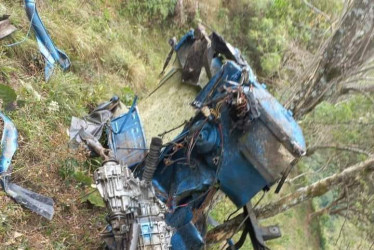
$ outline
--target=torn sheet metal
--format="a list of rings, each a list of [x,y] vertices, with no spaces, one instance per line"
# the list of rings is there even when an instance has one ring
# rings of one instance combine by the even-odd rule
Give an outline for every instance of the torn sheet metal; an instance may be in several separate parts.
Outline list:
[[[173,48],[177,53],[177,57],[181,65],[184,66],[186,63],[187,57],[194,41],[194,30],[192,29],[188,31]]]
[[[123,109],[123,108],[118,97],[114,96],[107,102],[103,103],[98,106],[87,116],[83,118],[72,117],[71,125],[69,130],[70,142],[70,146],[73,148],[77,148],[81,142],[87,141],[83,137],[93,136],[95,140],[99,140],[102,135],[104,127],[114,116],[118,116],[118,109],[120,113]]]
[[[240,51],[224,40],[223,37],[215,32],[208,36],[204,26],[198,25],[197,29],[188,31],[180,40],[177,44],[171,43],[172,49],[176,52],[177,58],[182,68],[182,82],[203,87],[220,69],[223,63],[222,56],[224,56],[227,60],[231,60],[242,66],[246,66],[246,62],[241,55]]]
[[[113,115],[111,111],[107,110],[99,110],[101,111],[96,111],[87,116],[82,119],[76,117],[72,117],[71,125],[69,132],[70,138],[72,145],[76,146],[83,141],[79,134],[82,128],[87,133],[91,134],[93,136],[97,139],[101,139],[103,129],[105,124],[111,119]]]
[[[204,241],[200,233],[192,222],[193,217],[193,213],[190,207],[186,206],[178,209],[174,211],[165,214],[167,224],[171,226],[176,229],[171,239],[172,250],[176,250],[201,249],[204,245]]]
[[[18,133],[16,128],[11,120],[7,116],[0,112],[0,117],[4,123],[4,128],[2,137],[1,144],[2,151],[0,161],[0,181],[4,191],[18,203],[29,209],[34,212],[50,220],[52,219],[54,212],[54,203],[52,199],[48,197],[41,195],[21,187],[11,182],[10,183],[11,162],[12,158],[18,147]]]
[[[92,136],[95,138],[90,138],[89,142],[96,145],[100,144],[98,140],[102,137],[103,129],[106,128],[107,140],[109,148],[113,154],[115,159],[121,163],[119,164],[131,166],[142,161],[147,153],[146,141],[142,125],[136,105],[136,97],[129,110],[123,107],[118,97],[114,96],[110,101],[102,104],[95,108],[94,111],[82,119],[74,117],[72,119],[69,132],[70,136],[70,145],[76,147],[82,142],[88,143],[87,138]],[[92,150],[96,152],[98,150]]]
[[[144,133],[143,128],[136,105],[136,98],[128,112],[116,118],[111,120],[110,124],[110,128],[108,131],[108,141],[109,147],[113,152],[116,159],[121,163],[119,164],[127,165],[130,167],[137,163],[141,162],[144,158],[147,152],[146,141]]]
[[[10,167],[12,158],[16,151],[18,147],[18,132],[16,128],[13,123],[7,116],[0,112],[0,116],[4,123],[4,127],[1,142],[1,148],[0,169],[0,174],[6,173]]]
[[[55,62],[57,62],[63,70],[68,70],[71,64],[70,60],[66,54],[55,46],[40,18],[36,8],[36,0],[25,0],[25,6],[27,15],[35,32],[37,42],[41,53],[45,59],[45,81],[48,81],[53,72]]]
[[[11,34],[18,29],[15,27],[10,23],[9,19],[9,15],[2,15],[4,16],[0,17],[0,39],[2,39]]]

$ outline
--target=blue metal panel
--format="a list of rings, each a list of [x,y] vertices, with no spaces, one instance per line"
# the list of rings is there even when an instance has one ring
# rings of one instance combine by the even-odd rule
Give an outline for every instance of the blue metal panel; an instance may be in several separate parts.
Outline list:
[[[40,51],[44,57],[46,62],[45,69],[45,80],[47,81],[50,77],[53,71],[55,61],[59,63],[62,69],[67,70],[70,66],[70,60],[66,54],[55,46],[40,18],[37,11],[36,6],[35,0],[25,0],[25,6],[27,15],[30,21],[35,32],[36,37],[37,41]]]
[[[242,207],[254,196],[261,190],[267,186],[268,184],[264,178],[244,156],[244,155],[238,152],[238,139],[242,136],[242,132],[236,133],[235,132],[230,134],[224,134],[224,150],[223,161],[218,176],[219,178],[220,188],[233,202],[238,207]],[[230,131],[230,122],[228,119],[228,110],[224,110],[221,115],[222,119],[223,130],[225,131],[225,127]]]
[[[213,93],[217,91],[217,86],[228,85],[227,82],[230,81],[235,82],[239,82],[241,76],[242,68],[237,64],[232,61],[228,61],[223,65],[221,69],[217,74],[213,76],[206,86],[201,90],[193,102],[193,106],[200,108],[203,106],[204,102],[214,99],[210,97],[218,98],[220,97],[220,93]],[[225,94],[227,93],[222,93]]]
[[[129,167],[143,160],[147,150],[146,147],[146,141],[143,129],[137,108],[134,105],[129,111],[129,112],[112,120],[110,124],[111,124],[110,134],[108,143],[110,148],[114,153],[117,160],[122,164],[127,164]]]
[[[18,133],[16,128],[12,121],[4,114],[0,111],[0,116],[4,123],[4,128],[1,141],[1,148],[0,169],[0,174],[7,171],[11,163],[12,158],[18,147],[18,143],[17,141],[18,137]]]
[[[10,182],[10,173],[9,168],[11,164],[12,159],[18,147],[17,138],[18,140],[18,133],[16,128],[12,121],[4,114],[0,111],[0,116],[4,123],[4,128],[1,143],[0,173],[0,183],[6,193],[15,200],[15,201],[34,212],[50,220],[52,219],[54,212],[54,207],[53,209],[54,201],[50,198],[36,193]],[[8,172],[6,176],[2,176],[3,173]]]
[[[203,245],[203,240],[200,233],[197,229],[191,222],[193,215],[191,209],[188,207],[182,207],[177,209],[172,213],[166,214],[166,222],[171,226],[176,229],[176,232],[173,234],[171,242],[172,246],[172,250],[185,250],[200,249]]]
[[[274,134],[284,145],[287,149],[297,157],[304,155],[306,151],[306,146],[302,131],[300,127],[296,121],[292,118],[292,113],[283,107],[264,87],[257,82],[253,82],[254,87],[253,91],[255,96],[258,101],[260,109],[261,114],[260,119],[263,120],[266,125]]]
[[[204,243],[203,239],[199,232],[194,225],[191,222],[187,224],[178,229],[173,235],[171,240],[172,250],[195,250],[200,249],[203,247]]]
[[[169,166],[165,165],[163,161],[161,161],[159,166],[156,171],[153,183],[156,189],[163,193],[165,197],[164,200],[170,200],[170,207],[174,208],[189,202],[205,191],[214,183],[217,170],[207,165],[201,160],[194,158],[194,165],[199,167],[190,167],[186,166],[186,160],[184,159]],[[183,159],[185,151],[175,154],[175,159]],[[202,198],[194,203],[188,204],[195,207]]]
[[[192,29],[186,33],[175,46],[174,49],[176,51],[177,51],[183,46],[187,44],[194,39],[194,30]]]

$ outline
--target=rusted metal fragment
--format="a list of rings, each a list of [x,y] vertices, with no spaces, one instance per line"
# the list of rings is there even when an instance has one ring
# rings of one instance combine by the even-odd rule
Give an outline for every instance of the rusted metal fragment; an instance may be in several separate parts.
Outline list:
[[[277,181],[281,177],[283,172],[287,167],[289,162],[286,160],[292,159],[292,157],[286,149],[282,149],[283,146],[276,137],[266,126],[261,120],[254,120],[252,125],[245,134],[240,140],[239,145],[240,152],[251,162],[256,169],[269,183],[273,183]]]
[[[0,39],[2,39],[8,36],[13,33],[13,32],[17,30],[17,28],[11,24],[8,18],[9,18],[9,15],[2,15],[4,16],[0,17]]]
[[[194,36],[195,40],[187,56],[186,62],[183,68],[182,73],[182,81],[189,84],[193,85],[197,85],[199,80],[200,74],[203,66],[205,66],[208,64],[206,59],[208,56],[208,50],[210,47],[211,42],[210,39],[206,33],[205,28],[201,25],[199,25],[195,32]],[[210,70],[206,70],[208,71],[209,78],[211,77]],[[209,65],[205,68],[209,69]]]
[[[263,237],[264,241],[266,241],[278,238],[282,236],[280,228],[279,229],[278,225],[270,225],[272,226],[260,227],[261,233]]]

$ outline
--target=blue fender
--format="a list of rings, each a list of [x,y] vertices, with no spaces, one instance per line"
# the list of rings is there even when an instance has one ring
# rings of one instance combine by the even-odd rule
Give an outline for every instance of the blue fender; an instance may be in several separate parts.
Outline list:
[[[17,138],[18,140],[18,133],[16,128],[12,121],[4,114],[0,111],[0,116],[1,118],[4,122],[4,128],[2,137],[1,142],[1,148],[2,152],[0,160],[0,174],[7,171],[11,163],[12,158],[18,147]]]
[[[173,213],[168,213],[165,217],[168,225],[169,225],[176,229],[172,237],[171,242],[172,247],[171,250],[191,250],[200,249],[204,246],[204,241],[200,233],[192,222],[193,215],[192,210],[188,207],[177,208]]]
[[[69,69],[71,64],[70,60],[66,54],[55,46],[45,27],[42,22],[38,14],[36,7],[35,0],[25,0],[25,6],[27,15],[35,32],[37,42],[41,53],[45,59],[45,80],[48,81],[53,71],[55,62],[58,62],[62,69],[65,70]]]

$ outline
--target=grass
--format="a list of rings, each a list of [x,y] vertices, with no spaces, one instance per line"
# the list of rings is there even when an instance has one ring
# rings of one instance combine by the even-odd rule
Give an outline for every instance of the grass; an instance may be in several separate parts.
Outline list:
[[[66,145],[69,139],[66,131],[70,123],[71,116],[81,116],[86,113],[100,102],[108,99],[115,94],[128,101],[134,92],[143,95],[156,84],[163,60],[169,49],[167,40],[171,33],[135,24],[129,21],[132,17],[122,15],[119,10],[120,1],[80,1],[76,0],[60,1],[37,1],[38,11],[56,46],[68,54],[72,62],[71,71],[63,72],[57,67],[48,83],[44,82],[44,61],[40,55],[33,34],[21,45],[10,47],[3,46],[23,39],[27,31],[29,24],[21,1],[1,1],[1,9],[6,9],[6,13],[11,15],[11,22],[19,29],[12,36],[0,41],[0,83],[15,88],[18,98],[24,102],[13,111],[7,113],[11,118],[19,131],[19,148],[13,160],[14,169],[13,180],[18,184],[53,198],[55,202],[55,216],[50,222],[22,208],[7,197],[4,192],[0,192],[0,245],[8,249],[93,249],[103,246],[99,234],[105,225],[105,209],[80,201],[91,189],[89,184],[93,171],[99,163],[87,158],[84,152],[70,152]],[[74,164],[68,162],[74,158]]]
[[[175,24],[167,16],[172,0],[162,0],[163,5],[157,5],[157,1],[138,0],[139,6],[120,0],[95,0],[89,1],[69,0],[61,1],[43,0],[37,1],[38,11],[56,46],[68,54],[72,62],[71,70],[63,72],[57,67],[48,83],[44,82],[44,63],[33,35],[17,46],[9,47],[3,46],[23,39],[29,27],[22,1],[3,0],[0,4],[0,11],[11,15],[11,21],[19,30],[0,42],[0,84],[8,85],[16,91],[19,105],[15,110],[7,112],[19,130],[19,148],[13,160],[14,171],[13,178],[14,182],[35,191],[52,197],[56,202],[54,219],[50,222],[24,209],[0,191],[0,245],[6,249],[96,249],[104,246],[98,235],[105,225],[105,209],[82,201],[91,190],[90,182],[94,169],[101,165],[99,160],[87,158],[85,151],[70,152],[67,146],[69,138],[67,132],[72,116],[81,116],[87,113],[100,102],[105,101],[115,94],[128,104],[136,92],[141,98],[139,107],[147,139],[179,124],[193,115],[193,110],[188,105],[199,89],[178,83],[178,73],[152,96],[148,98],[147,94],[156,86],[162,66],[169,49],[166,41],[173,36],[179,36],[200,18],[206,23],[229,38],[237,38],[231,43],[240,47],[248,57],[253,51],[246,37],[253,35],[252,25],[246,24],[245,33],[240,25],[249,9],[242,9],[243,1],[235,1],[229,6],[218,0],[206,0],[201,2],[200,9],[194,18],[185,24]],[[273,218],[260,222],[264,225],[279,224],[284,237],[268,242],[271,249],[332,249],[338,231],[335,227],[343,222],[337,219],[329,226],[319,222],[311,225],[306,218],[313,208],[308,202]],[[223,222],[234,207],[228,200],[223,200],[212,213],[219,222]],[[261,15],[271,1],[248,1],[244,6],[257,6]],[[271,70],[280,62],[277,54],[264,65]],[[326,105],[320,107],[316,114],[324,117],[331,109]],[[262,203],[278,198],[270,191]],[[174,131],[166,139],[173,137],[179,131]],[[229,13],[240,13],[231,19]],[[351,230],[358,239],[359,231]],[[247,241],[244,249],[251,249]],[[342,111],[352,108],[343,106]],[[292,191],[286,187],[282,192]],[[258,24],[251,18],[251,24]],[[357,104],[363,100],[357,99]]]

